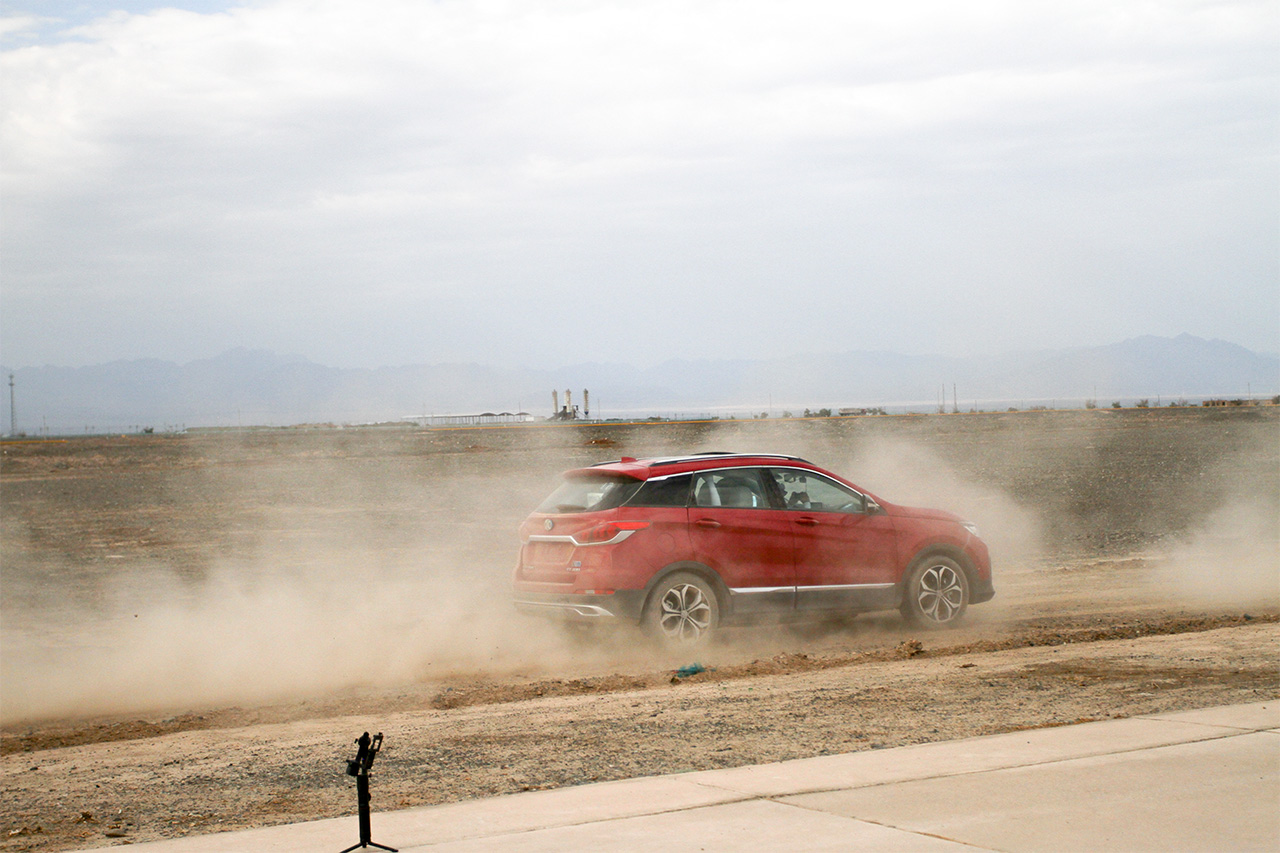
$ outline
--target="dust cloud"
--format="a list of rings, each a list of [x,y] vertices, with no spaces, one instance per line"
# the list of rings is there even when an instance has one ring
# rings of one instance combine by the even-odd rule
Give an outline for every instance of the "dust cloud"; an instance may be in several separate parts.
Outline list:
[[[878,436],[864,440],[855,450],[847,465],[861,478],[861,485],[895,503],[949,510],[976,524],[980,534],[991,550],[993,560],[1002,571],[1034,565],[1044,557],[1042,525],[1037,514],[1001,489],[986,485],[961,472],[930,448],[893,438]]]
[[[1205,468],[1193,487],[1168,495],[1170,501],[1183,507],[1189,524],[1151,549],[1153,597],[1187,606],[1204,607],[1239,606],[1273,608],[1280,606],[1280,445],[1274,431],[1243,434],[1238,430],[1223,437],[1233,439],[1228,451]]]
[[[1241,498],[1206,514],[1203,524],[1188,535],[1181,537],[1155,555],[1156,565],[1153,581],[1162,597],[1191,605],[1280,605],[1280,520],[1272,506]]]
[[[379,434],[359,431],[175,442],[164,459],[156,447],[68,449],[58,458],[6,461],[0,637],[0,723],[343,697],[368,687],[430,697],[454,682],[586,677],[633,669],[663,669],[668,662],[625,632],[582,638],[513,611],[508,581],[518,553],[517,526],[566,469],[618,458],[723,450],[790,453],[811,459],[891,502],[950,510],[976,523],[991,548],[999,603],[1009,588],[1001,578],[1062,565],[1068,551],[1090,558],[1161,551],[1152,600],[1176,597],[1191,603],[1277,598],[1280,544],[1274,422],[1194,420],[1152,443],[1146,430],[1104,414],[1062,415],[1042,422],[1011,418],[865,419],[680,425]],[[702,661],[813,647],[800,635],[761,631]],[[857,626],[888,625],[893,619],[859,618]]]
[[[420,577],[349,568],[376,556],[356,548],[330,555],[340,562],[310,565],[307,571],[272,574],[257,567],[215,566],[195,585],[149,569],[131,571],[125,566],[101,589],[98,607],[52,613],[59,621],[33,625],[7,614],[3,628],[3,722],[31,718],[273,701],[331,690],[416,679],[433,665],[445,675],[450,667],[483,665],[486,658],[512,657],[512,641],[482,591],[437,575]],[[524,648],[532,651],[541,638],[526,634]]]
[[[509,603],[508,580],[519,549],[515,526],[552,487],[561,459],[544,468],[526,462],[539,456],[536,445],[502,449],[472,447],[467,453],[399,464],[344,458],[273,458],[248,467],[236,448],[194,477],[153,536],[173,542],[160,558],[114,541],[88,571],[39,551],[49,531],[19,530],[11,518],[5,523],[5,600],[0,625],[0,722],[201,708],[338,695],[365,687],[448,681],[463,672],[488,676],[554,672],[572,662],[579,673],[624,652],[607,642],[586,650],[559,627],[518,615]],[[119,539],[119,529],[89,530],[81,539]],[[116,484],[112,506],[135,500],[122,482]],[[154,512],[155,496],[137,496],[137,512]],[[70,514],[46,522],[47,528],[72,523]],[[189,557],[198,542],[200,559]]]
[[[486,677],[545,674],[570,665],[577,672],[622,650],[603,646],[584,649],[558,627],[515,614],[501,583],[472,583],[453,569],[468,565],[467,553],[433,548],[414,573],[398,569],[351,569],[374,555],[355,549],[329,554],[341,562],[311,565],[305,573],[266,574],[258,567],[220,566],[195,586],[153,571],[127,572],[105,586],[97,608],[56,613],[58,621],[37,625],[7,616],[3,628],[3,723],[34,719],[255,704],[329,696],[364,687],[449,681],[454,675],[484,673]]]

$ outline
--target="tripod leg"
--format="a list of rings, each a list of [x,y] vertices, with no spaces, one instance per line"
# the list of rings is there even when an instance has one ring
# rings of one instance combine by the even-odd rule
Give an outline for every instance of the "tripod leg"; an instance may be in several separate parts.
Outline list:
[[[361,776],[358,780],[358,787],[361,798],[360,803],[360,820],[361,842],[362,846],[373,847],[393,853],[398,853],[397,849],[376,843],[371,840],[370,815],[370,807],[371,795],[368,789],[368,776]]]
[[[351,853],[355,850],[363,848],[373,847],[393,853],[398,853],[397,849],[376,843],[371,840],[370,795],[368,777],[366,773],[361,773],[356,776],[357,788],[360,842],[340,852],[343,853]]]

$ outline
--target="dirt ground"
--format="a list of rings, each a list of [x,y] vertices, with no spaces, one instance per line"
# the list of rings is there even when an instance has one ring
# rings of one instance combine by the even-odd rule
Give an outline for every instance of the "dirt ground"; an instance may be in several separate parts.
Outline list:
[[[66,850],[354,814],[354,783],[343,771],[361,731],[382,731],[387,739],[373,775],[374,809],[384,810],[597,781],[780,760],[1278,697],[1280,679],[1280,408],[1220,410],[1176,409],[439,431],[405,429],[293,430],[0,444],[0,850]],[[518,523],[565,468],[611,458],[708,449],[772,450],[806,455],[892,501],[946,507],[976,520],[993,549],[998,595],[953,632],[912,632],[892,614],[863,615],[842,623],[734,630],[694,660],[663,656],[628,632],[576,634],[515,616],[504,598]],[[676,671],[695,662],[704,670],[682,678]]]

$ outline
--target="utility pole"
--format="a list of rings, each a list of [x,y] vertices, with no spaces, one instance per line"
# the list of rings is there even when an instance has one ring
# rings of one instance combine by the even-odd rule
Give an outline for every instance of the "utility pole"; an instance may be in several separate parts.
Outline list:
[[[11,371],[9,378],[10,402],[11,416],[10,433],[10,437],[16,437],[16,411],[14,407],[14,375]]]

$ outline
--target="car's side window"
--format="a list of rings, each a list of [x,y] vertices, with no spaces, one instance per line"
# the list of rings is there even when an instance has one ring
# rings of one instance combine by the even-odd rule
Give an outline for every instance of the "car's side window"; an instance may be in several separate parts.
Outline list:
[[[694,505],[705,507],[717,506],[739,508],[772,508],[760,469],[741,468],[702,472],[696,475],[694,481]]]
[[[796,469],[771,469],[770,474],[781,491],[787,509],[820,512],[862,513],[865,507],[865,498],[857,492],[816,474]]]
[[[687,503],[692,474],[682,474],[673,476],[651,479],[646,481],[629,503],[632,506],[657,507],[684,507]]]

